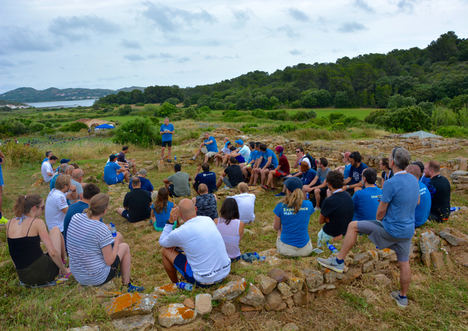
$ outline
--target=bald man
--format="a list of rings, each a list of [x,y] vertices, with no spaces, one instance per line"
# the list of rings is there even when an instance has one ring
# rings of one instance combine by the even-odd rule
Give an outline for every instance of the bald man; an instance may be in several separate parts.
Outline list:
[[[415,227],[419,227],[423,225],[427,220],[430,214],[432,201],[431,195],[427,187],[420,179],[422,175],[421,168],[416,164],[411,164],[407,167],[406,171],[414,176],[418,179],[419,183],[420,202],[419,203],[415,210]]]
[[[84,175],[84,173],[82,169],[76,169],[72,166],[70,165],[69,167],[72,167],[71,172],[71,185],[72,185],[76,188],[76,192],[71,197],[71,199],[69,199],[69,203],[72,204],[78,201],[83,199],[83,190],[82,179]],[[68,170],[68,166],[67,169]]]
[[[187,282],[194,284],[199,287],[209,287],[222,281],[230,273],[231,262],[225,247],[224,241],[215,224],[211,218],[204,216],[197,216],[195,206],[192,200],[186,199],[182,199],[178,206],[172,209],[170,217],[163,230],[159,242],[162,247],[161,253],[164,267],[169,277],[174,284],[178,282],[177,270]],[[176,220],[178,227],[173,230],[173,225]],[[184,253],[180,253],[181,249]]]

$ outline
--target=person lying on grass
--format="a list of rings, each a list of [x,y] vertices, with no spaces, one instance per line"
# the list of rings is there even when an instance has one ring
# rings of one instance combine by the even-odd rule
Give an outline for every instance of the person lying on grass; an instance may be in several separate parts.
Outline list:
[[[240,221],[239,216],[238,206],[236,200],[232,198],[226,198],[223,203],[220,210],[220,217],[218,222],[217,227],[224,241],[228,255],[232,262],[239,261],[241,254],[239,244],[244,232],[244,222]]]

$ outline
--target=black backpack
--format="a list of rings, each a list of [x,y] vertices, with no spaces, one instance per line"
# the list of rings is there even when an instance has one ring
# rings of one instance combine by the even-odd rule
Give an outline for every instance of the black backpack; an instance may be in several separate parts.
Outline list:
[[[308,153],[307,152],[306,157],[310,162],[312,170],[313,168],[316,172],[317,171],[317,167],[316,160]]]

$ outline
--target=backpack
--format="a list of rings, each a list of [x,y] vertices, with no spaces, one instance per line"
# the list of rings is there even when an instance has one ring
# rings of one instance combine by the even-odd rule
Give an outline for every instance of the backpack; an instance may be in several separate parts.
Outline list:
[[[310,162],[312,170],[313,168],[316,172],[317,171],[317,167],[316,160],[308,153],[307,152],[306,157]]]

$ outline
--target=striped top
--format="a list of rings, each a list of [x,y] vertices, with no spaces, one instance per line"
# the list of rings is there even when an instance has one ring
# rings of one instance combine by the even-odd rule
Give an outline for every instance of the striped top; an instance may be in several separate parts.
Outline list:
[[[105,281],[110,271],[110,267],[105,262],[102,252],[103,247],[113,244],[114,240],[108,226],[98,220],[89,219],[85,213],[74,214],[71,219],[67,233],[67,239],[66,243],[68,252],[71,271],[76,280],[82,285],[100,285]]]

